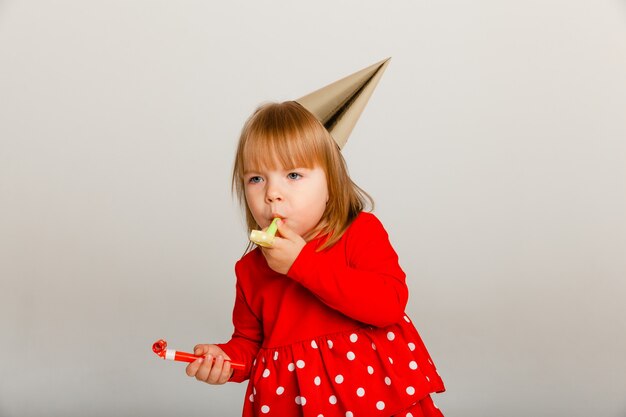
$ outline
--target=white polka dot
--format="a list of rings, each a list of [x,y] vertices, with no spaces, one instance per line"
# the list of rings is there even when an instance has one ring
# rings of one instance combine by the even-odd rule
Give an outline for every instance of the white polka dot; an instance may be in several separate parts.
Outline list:
[[[328,340],[327,343],[327,344],[330,350],[331,349],[333,348],[333,344],[332,340]]]
[[[413,417],[413,414],[409,412],[408,412],[405,417]]]
[[[318,376],[317,375],[314,379],[314,383],[317,387],[318,386],[321,384],[321,378]]]
[[[430,379],[427,375],[426,378],[429,383],[430,381]]]
[[[353,413],[351,411],[347,411],[345,414],[345,417],[353,417]]]
[[[377,350],[376,346],[373,342],[371,345],[373,350]]]
[[[406,389],[407,394],[410,395],[414,395],[415,393],[415,388],[411,386],[408,386]]]
[[[255,387],[253,387],[253,393],[255,396],[257,392]]]
[[[262,357],[262,363],[264,363],[265,365],[266,361],[265,357]]]
[[[385,384],[389,386],[391,385],[391,379],[389,377],[385,377]]]
[[[358,340],[358,335],[354,333],[350,335],[350,340],[353,344],[354,343]]]
[[[301,369],[305,367],[305,362],[302,360],[298,360],[296,364],[297,367]]]
[[[324,415],[322,414],[318,414],[318,416],[316,417],[324,417]]]
[[[407,323],[410,323],[410,318],[409,320],[408,315],[407,317],[405,314],[404,319]]]
[[[344,377],[340,374],[335,377],[335,381],[338,385],[339,384],[343,383],[344,379]]]
[[[378,401],[376,405],[376,408],[379,410],[383,410],[385,407],[385,403],[382,401]]]
[[[329,403],[334,405],[335,404],[337,403],[337,399],[336,396],[332,395],[329,398]]]
[[[290,363],[288,366],[288,370],[290,371],[294,371],[295,370],[295,366],[294,363]]]
[[[392,363],[393,365],[393,359],[390,357],[388,357],[388,359],[391,365]]]
[[[347,354],[347,358],[352,361],[353,360],[355,359],[355,355],[354,352],[350,351]]]
[[[255,366],[256,365],[257,359],[255,358],[253,362],[253,366]]]
[[[263,372],[262,376],[265,378],[266,378],[270,375],[270,371],[269,369],[265,369]]]
[[[284,387],[280,386],[276,389],[276,393],[277,395],[281,395],[283,394],[285,390]]]
[[[374,372],[374,368],[372,366],[368,366],[367,368],[368,370],[368,372],[371,376]]]
[[[274,360],[277,360],[278,358],[278,352],[277,350],[274,354]]]
[[[414,351],[416,347],[414,343],[410,342],[409,344],[408,342],[408,346],[410,350],[410,351]]]
[[[303,406],[306,404],[306,399],[305,397],[297,396],[296,395],[295,400],[296,404]]]
[[[395,334],[391,331],[387,333],[387,337],[389,341],[393,341],[395,338]]]
[[[360,387],[356,390],[357,396],[362,397],[365,395],[365,391],[364,388]]]
[[[270,407],[266,405],[262,406],[261,409],[262,413],[266,414],[270,411]]]
[[[250,395],[248,398],[250,402],[254,402],[254,396],[255,395],[251,394]]]
[[[311,346],[312,348],[317,349],[318,347],[318,346],[315,340],[311,341]]]
[[[409,368],[413,370],[416,370],[418,367],[417,363],[415,361],[411,361],[409,364]]]

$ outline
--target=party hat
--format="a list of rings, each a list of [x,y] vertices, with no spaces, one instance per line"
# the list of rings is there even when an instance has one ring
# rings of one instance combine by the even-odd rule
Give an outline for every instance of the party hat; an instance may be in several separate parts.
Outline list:
[[[340,149],[344,147],[354,127],[387,66],[391,58],[388,58],[339,80],[294,101],[301,105],[315,116],[325,127],[338,145]]]

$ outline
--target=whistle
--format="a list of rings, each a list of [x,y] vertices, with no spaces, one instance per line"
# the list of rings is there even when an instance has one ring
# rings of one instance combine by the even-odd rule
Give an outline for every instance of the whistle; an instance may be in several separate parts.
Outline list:
[[[160,339],[153,344],[152,349],[158,356],[166,360],[171,360],[191,363],[200,358],[205,358],[202,356],[198,356],[191,353],[177,351],[172,349],[167,349],[167,343],[164,339]],[[232,369],[243,370],[245,369],[245,365],[240,363],[229,361]]]
[[[260,246],[267,247],[271,247],[278,227],[276,222],[281,219],[277,217],[278,218],[274,218],[272,222],[266,230],[267,231],[255,230],[251,230],[249,239],[254,243]]]

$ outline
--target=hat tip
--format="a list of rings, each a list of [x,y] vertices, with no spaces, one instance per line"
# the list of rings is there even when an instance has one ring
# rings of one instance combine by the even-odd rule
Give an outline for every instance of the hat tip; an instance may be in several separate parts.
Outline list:
[[[296,100],[294,100],[315,116],[323,125],[341,149],[343,147],[382,75],[390,62],[390,56],[378,62]]]

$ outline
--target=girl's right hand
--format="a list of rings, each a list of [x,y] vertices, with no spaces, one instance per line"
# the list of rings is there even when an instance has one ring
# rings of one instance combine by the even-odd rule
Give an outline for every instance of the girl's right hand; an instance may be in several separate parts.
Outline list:
[[[218,385],[226,383],[232,375],[232,371],[228,355],[218,346],[211,344],[199,344],[194,347],[194,354],[202,357],[191,363],[186,368],[187,376],[194,377],[198,380],[209,384]]]

